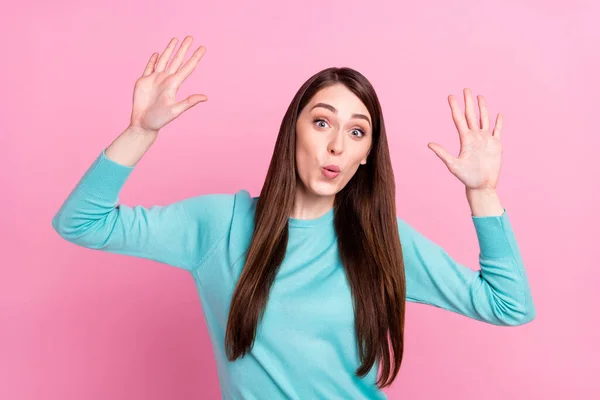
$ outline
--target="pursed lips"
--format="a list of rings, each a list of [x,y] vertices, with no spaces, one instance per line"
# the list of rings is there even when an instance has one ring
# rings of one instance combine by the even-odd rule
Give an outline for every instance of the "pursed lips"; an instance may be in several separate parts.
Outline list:
[[[324,166],[323,168],[333,172],[340,172],[340,168],[336,165],[326,165],[328,166]]]

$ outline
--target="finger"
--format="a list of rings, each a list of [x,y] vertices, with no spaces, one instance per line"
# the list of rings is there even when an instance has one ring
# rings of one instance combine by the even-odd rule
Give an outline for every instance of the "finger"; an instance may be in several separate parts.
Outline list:
[[[178,40],[177,38],[172,38],[171,40],[164,51],[160,56],[156,65],[155,70],[156,72],[160,72],[164,71],[166,65]]]
[[[448,101],[451,108],[452,117],[456,127],[460,135],[461,136],[468,132],[469,130],[463,114],[462,113],[459,105],[454,95],[450,95],[448,98]]]
[[[157,54],[155,51],[151,56],[142,75],[143,76],[147,76],[153,73],[155,64],[156,62]]]
[[[499,139],[501,138],[502,128],[503,122],[503,118],[502,114],[499,113],[497,116],[493,133],[493,136]]]
[[[465,113],[468,126],[472,130],[478,130],[478,126],[476,118],[476,113],[473,99],[471,90],[468,88],[464,89]]]
[[[183,41],[180,47],[175,55],[167,70],[170,73],[175,73],[179,69],[188,50],[193,40],[192,36],[187,36]]]
[[[443,161],[446,166],[450,169],[451,164],[453,163],[454,157],[449,154],[442,146],[436,143],[432,142],[430,142],[429,144],[428,142],[428,147]]]
[[[179,102],[173,105],[171,110],[173,114],[177,117],[181,115],[181,114],[197,104],[201,102],[207,101],[207,96],[199,94],[194,94]]]
[[[179,87],[184,80],[191,74],[206,51],[205,47],[200,46],[193,54],[183,66],[178,70],[176,74],[174,74],[176,86]]]
[[[483,96],[478,96],[478,98],[480,117],[481,129],[485,131],[489,131],[489,117],[487,107],[485,100]]]

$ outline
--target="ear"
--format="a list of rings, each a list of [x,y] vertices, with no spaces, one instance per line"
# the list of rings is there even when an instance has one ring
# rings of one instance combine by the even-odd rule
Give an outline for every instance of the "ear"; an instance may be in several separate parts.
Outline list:
[[[367,161],[368,155],[370,154],[371,148],[369,148],[369,151],[368,149],[366,156],[365,154],[365,158],[361,161],[361,165],[365,165]]]

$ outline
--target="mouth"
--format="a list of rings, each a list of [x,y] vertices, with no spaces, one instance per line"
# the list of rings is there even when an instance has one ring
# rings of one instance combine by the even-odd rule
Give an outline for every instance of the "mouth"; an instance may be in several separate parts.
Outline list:
[[[325,166],[327,167],[322,167],[321,170],[324,176],[329,179],[333,179],[337,177],[340,173],[339,167],[335,166]]]

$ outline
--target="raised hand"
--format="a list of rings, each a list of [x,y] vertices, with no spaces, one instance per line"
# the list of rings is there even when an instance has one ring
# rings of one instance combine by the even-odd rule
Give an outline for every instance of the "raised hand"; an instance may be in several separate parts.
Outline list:
[[[159,57],[157,53],[153,53],[142,75],[135,83],[133,98],[133,105],[130,126],[146,132],[156,132],[190,108],[199,103],[207,100],[207,96],[200,94],[194,94],[180,101],[176,101],[176,94],[184,80],[190,75],[204,54],[206,49],[201,45],[186,63],[182,66],[184,58],[194,38],[187,35],[171,62],[167,64],[177,42],[177,37],[171,40],[163,53]]]
[[[448,97],[453,119],[458,132],[460,143],[460,149],[458,157],[453,157],[439,144],[432,142],[428,143],[428,147],[444,162],[450,172],[462,182],[468,190],[481,189],[495,189],[497,184],[501,167],[502,153],[501,132],[503,119],[501,114],[497,115],[493,133],[489,129],[489,119],[484,96],[478,96],[480,121],[478,122],[471,90],[467,88],[464,90],[465,108],[465,115],[461,111],[457,99],[452,94]]]

